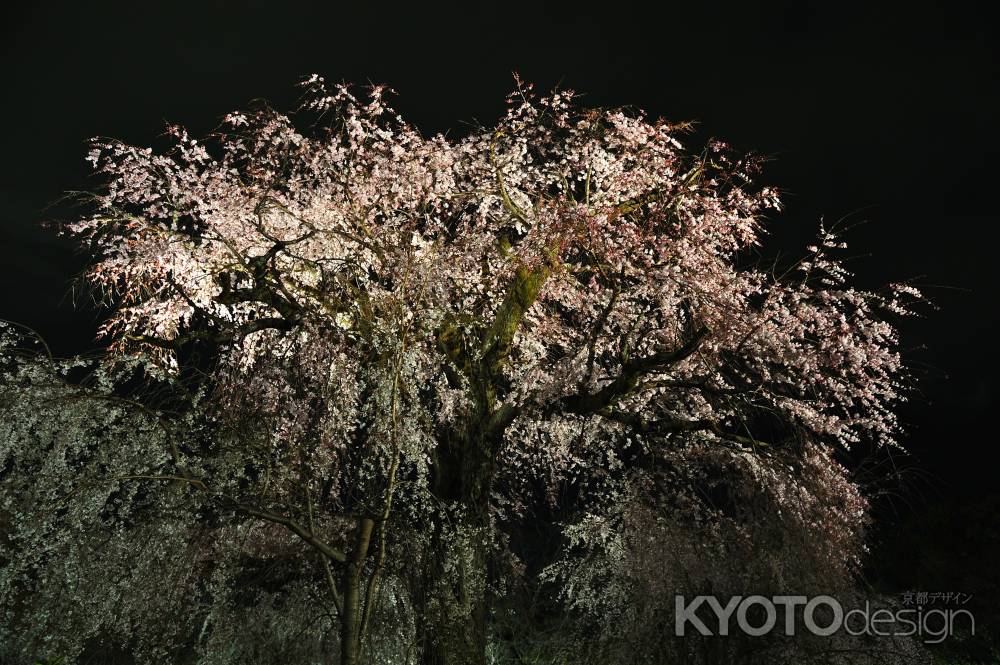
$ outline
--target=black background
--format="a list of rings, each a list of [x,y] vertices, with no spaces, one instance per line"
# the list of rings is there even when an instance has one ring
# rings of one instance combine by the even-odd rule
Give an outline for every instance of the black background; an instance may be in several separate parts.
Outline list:
[[[605,3],[601,6],[496,3],[450,7],[374,4],[365,9],[334,4],[294,5],[272,1],[242,3],[80,3],[8,10],[3,22],[0,187],[0,317],[31,325],[64,355],[94,347],[95,310],[72,307],[68,283],[83,261],[39,223],[67,211],[43,208],[66,190],[89,188],[85,140],[99,134],[147,146],[169,121],[187,125],[196,135],[213,129],[222,115],[260,96],[285,109],[294,108],[299,77],[315,71],[330,81],[385,82],[399,93],[394,105],[426,133],[463,130],[463,122],[498,118],[515,70],[543,90],[557,84],[584,92],[589,106],[637,105],[655,116],[700,122],[691,146],[712,135],[774,157],[764,180],[785,190],[787,210],[775,220],[771,253],[803,246],[822,218],[864,223],[847,237],[861,256],[851,265],[864,286],[907,278],[922,286],[939,308],[904,326],[904,343],[921,380],[921,392],[902,413],[910,431],[904,441],[914,458],[893,457],[905,474],[880,504],[872,578],[891,586],[985,594],[998,585],[991,558],[997,552],[997,309],[998,239],[996,205],[998,112],[996,29],[984,6],[954,3],[846,10],[841,3],[740,5]]]

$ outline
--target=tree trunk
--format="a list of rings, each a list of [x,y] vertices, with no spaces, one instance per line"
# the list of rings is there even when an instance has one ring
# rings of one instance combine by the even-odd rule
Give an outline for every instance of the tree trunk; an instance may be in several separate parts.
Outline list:
[[[356,535],[356,544],[344,569],[343,582],[344,589],[343,604],[343,615],[341,619],[341,665],[359,665],[361,640],[360,630],[361,602],[361,573],[367,554],[374,524],[373,519],[365,518],[358,523]]]
[[[487,571],[486,562],[489,534],[485,526],[467,519],[442,525],[432,553],[431,580],[428,590],[430,634],[426,636],[422,664],[427,665],[482,665],[486,662],[487,596]]]
[[[485,665],[486,659],[488,607],[487,586],[488,582],[487,559],[492,538],[489,514],[489,498],[493,468],[492,446],[478,437],[469,437],[442,459],[438,460],[436,493],[445,505],[452,506],[437,524],[432,539],[429,555],[428,578],[425,589],[425,616],[427,623],[422,663],[426,665]]]

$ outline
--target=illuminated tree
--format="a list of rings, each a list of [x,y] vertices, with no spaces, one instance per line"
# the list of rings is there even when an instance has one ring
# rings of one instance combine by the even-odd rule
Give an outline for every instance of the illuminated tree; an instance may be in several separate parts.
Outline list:
[[[860,551],[866,504],[830,452],[862,440],[892,444],[898,429],[893,411],[905,379],[889,315],[904,314],[918,294],[902,284],[877,293],[854,289],[833,254],[841,242],[825,231],[805,259],[781,276],[750,261],[765,212],[779,208],[776,191],[753,184],[758,162],[714,141],[702,153],[685,153],[678,140],[685,128],[620,110],[578,110],[569,91],[540,98],[520,85],[500,123],[459,138],[425,137],[387,108],[382,87],[363,100],[312,77],[298,124],[269,108],[231,114],[209,140],[199,141],[172,127],[173,147],[164,154],[111,141],[96,141],[90,158],[106,181],[89,216],[67,227],[96,257],[88,281],[114,310],[103,330],[112,343],[92,387],[45,358],[10,362],[2,458],[6,476],[22,478],[4,493],[14,539],[37,555],[4,569],[2,593],[37,612],[30,620],[66,650],[102,634],[136,635],[126,646],[163,659],[180,658],[163,645],[194,647],[205,662],[316,661],[340,650],[341,662],[409,660],[455,664],[486,662],[492,594],[508,555],[508,528],[545,503],[563,511],[569,550],[544,573],[570,603],[609,612],[627,602],[628,585],[590,589],[570,551],[607,545],[609,515],[621,546],[594,581],[627,560],[637,515],[721,520],[697,499],[706,466],[734,469],[735,495],[764,491],[788,528],[816,535],[808,550],[815,564],[848,574]],[[100,538],[109,538],[124,586],[99,568]],[[55,575],[86,581],[87,598],[45,583]],[[154,621],[138,601],[154,596],[158,615],[183,619]],[[58,629],[70,607],[81,629]],[[26,510],[27,504],[54,506],[46,518]],[[248,636],[254,632],[274,636],[264,647]],[[43,424],[33,414],[59,412]]]

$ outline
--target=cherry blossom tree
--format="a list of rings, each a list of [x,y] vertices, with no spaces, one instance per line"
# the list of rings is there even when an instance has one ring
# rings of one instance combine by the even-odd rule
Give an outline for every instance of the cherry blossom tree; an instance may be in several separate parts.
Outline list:
[[[540,575],[568,606],[608,618],[628,607],[642,573],[642,533],[682,546],[728,533],[753,549],[754,497],[765,497],[772,525],[809,544],[776,554],[773,568],[803,564],[848,578],[862,550],[867,504],[833,454],[860,441],[894,445],[899,429],[894,410],[907,386],[892,320],[920,296],[905,284],[874,292],[856,289],[836,256],[843,243],[825,230],[803,260],[781,273],[753,262],[767,212],[780,209],[776,190],[754,184],[760,163],[716,141],[694,154],[681,148],[685,127],[624,110],[581,110],[568,90],[540,97],[520,83],[501,121],[460,138],[424,136],[387,107],[384,87],[363,98],[312,76],[300,112],[291,118],[264,106],[230,115],[206,141],[172,127],[167,152],[97,140],[89,157],[106,185],[89,198],[94,212],[66,227],[95,256],[87,281],[113,312],[102,329],[110,343],[107,357],[89,364],[24,353],[24,340],[8,342],[1,472],[17,481],[3,491],[8,540],[31,558],[5,557],[0,594],[38,629],[15,640],[29,650],[50,643],[70,654],[112,636],[150,660],[179,661],[183,648],[207,662],[339,662],[485,663],[502,586],[522,565],[512,533],[545,506],[560,518],[563,548]],[[705,487],[724,487],[745,520],[705,501]]]

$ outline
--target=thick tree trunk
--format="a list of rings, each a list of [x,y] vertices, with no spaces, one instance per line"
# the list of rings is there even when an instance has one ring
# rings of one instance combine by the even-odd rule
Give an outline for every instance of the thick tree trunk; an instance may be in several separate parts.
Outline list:
[[[431,570],[431,581],[428,589],[431,631],[425,640],[422,662],[426,665],[482,665],[486,662],[487,600],[487,568],[486,563],[489,534],[485,526],[466,519],[454,524],[443,524],[441,537],[436,539]]]
[[[439,524],[432,549],[431,583],[428,589],[428,608],[424,615],[432,620],[430,639],[425,640],[424,661],[425,665],[485,665],[488,606],[487,591],[488,578],[487,557],[492,538],[490,527],[490,497],[496,453],[506,427],[517,412],[508,406],[499,408],[498,390],[520,321],[536,299],[544,282],[560,261],[555,246],[546,249],[546,262],[537,268],[519,267],[494,318],[479,341],[478,353],[470,353],[459,325],[447,325],[438,332],[438,344],[458,372],[464,373],[469,382],[472,409],[464,428],[452,432],[440,448],[435,464],[434,494],[445,506],[458,506],[455,515]],[[497,183],[506,207],[514,217],[524,217],[508,196],[502,177],[497,169]],[[491,163],[496,167],[491,147]],[[456,386],[463,382],[456,376]]]
[[[488,583],[487,560],[492,539],[489,516],[489,494],[492,480],[493,458],[491,446],[477,437],[468,437],[458,449],[452,449],[453,455],[439,461],[436,493],[443,503],[453,507],[436,526],[430,550],[425,614],[428,624],[423,646],[423,665],[484,665],[486,661],[488,605],[487,587]]]

